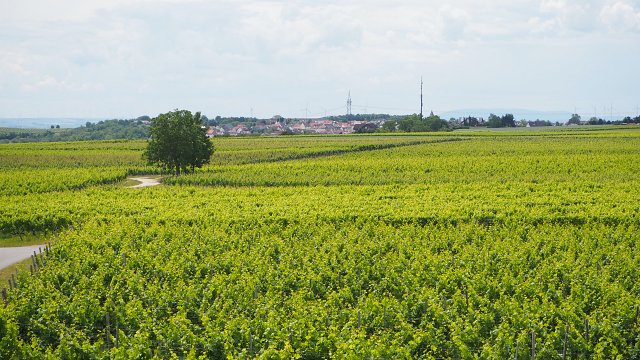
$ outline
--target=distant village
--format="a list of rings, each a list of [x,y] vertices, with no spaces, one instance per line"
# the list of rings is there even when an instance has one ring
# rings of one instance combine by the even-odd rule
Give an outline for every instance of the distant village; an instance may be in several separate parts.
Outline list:
[[[259,120],[255,122],[239,122],[207,126],[207,137],[226,136],[259,135],[305,134],[348,134],[366,132],[373,132],[380,128],[386,119],[362,120],[352,120],[342,121],[334,119],[323,118],[317,119],[286,119],[277,115],[267,120]]]

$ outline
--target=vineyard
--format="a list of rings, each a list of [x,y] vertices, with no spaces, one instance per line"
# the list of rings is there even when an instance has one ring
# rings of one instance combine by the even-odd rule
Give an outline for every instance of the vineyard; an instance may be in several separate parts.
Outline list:
[[[211,164],[193,174],[163,178],[163,186],[135,190],[119,185],[129,175],[159,172],[142,163],[143,141],[0,144],[0,232],[6,235],[37,234],[52,246],[33,258],[33,271],[20,271],[7,286],[4,306],[0,305],[0,359],[42,358],[127,359],[135,358],[280,359],[366,358],[392,359],[640,359],[640,130],[604,128],[592,131],[459,132],[428,135],[244,138],[217,138]]]

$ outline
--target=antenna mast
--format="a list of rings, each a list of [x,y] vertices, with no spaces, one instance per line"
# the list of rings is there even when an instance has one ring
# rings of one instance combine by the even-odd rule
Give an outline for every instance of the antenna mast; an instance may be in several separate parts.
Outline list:
[[[348,94],[347,105],[347,114],[348,116],[352,115],[352,102],[350,94],[350,90]]]

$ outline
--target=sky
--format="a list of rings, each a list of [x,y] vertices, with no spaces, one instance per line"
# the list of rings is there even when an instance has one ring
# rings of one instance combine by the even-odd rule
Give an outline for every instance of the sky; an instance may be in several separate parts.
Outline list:
[[[368,0],[208,1],[186,0],[0,0],[0,117],[134,118],[143,115],[154,116],[175,109],[197,110],[208,116],[303,117],[346,114],[347,96],[351,93],[353,113],[407,114],[420,112],[420,78],[423,82],[425,111],[438,113],[460,109],[495,108],[577,112],[585,117],[614,114],[637,115],[640,101],[640,0],[448,0]]]

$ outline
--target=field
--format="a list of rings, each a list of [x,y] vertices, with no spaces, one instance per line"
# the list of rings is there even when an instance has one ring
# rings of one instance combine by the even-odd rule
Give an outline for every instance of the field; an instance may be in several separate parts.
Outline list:
[[[319,359],[323,358],[530,359],[533,351],[538,359],[640,359],[640,248],[640,131],[636,128],[599,128],[592,132],[575,129],[562,131],[472,132],[385,136],[217,138],[212,163],[194,174],[163,178],[163,186],[133,190],[122,185],[128,175],[158,173],[141,162],[144,141],[0,144],[0,240],[38,237],[54,245],[38,259],[38,272],[20,271],[0,312],[0,358],[84,358],[88,359],[207,358]]]

